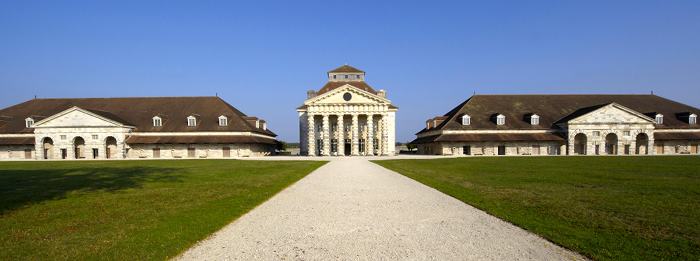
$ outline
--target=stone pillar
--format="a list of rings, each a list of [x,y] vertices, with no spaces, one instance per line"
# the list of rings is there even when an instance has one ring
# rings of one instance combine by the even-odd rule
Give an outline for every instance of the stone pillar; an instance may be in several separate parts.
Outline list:
[[[336,132],[337,140],[337,154],[340,155],[344,155],[345,151],[345,146],[344,137],[345,137],[344,132],[344,118],[343,120],[344,115],[340,114],[338,115],[337,116],[337,134]]]
[[[358,114],[352,114],[352,125],[351,129],[352,137],[352,155],[355,156],[359,155],[359,125]]]
[[[381,138],[380,143],[381,141],[381,154],[383,155],[387,155],[389,154],[388,137],[388,123],[387,116],[386,114],[382,114],[381,119]]]
[[[322,131],[323,146],[322,149],[323,149],[322,154],[324,156],[329,156],[330,154],[330,144],[331,140],[329,119],[329,115],[327,114],[323,114]]]
[[[367,155],[374,155],[374,128],[373,115],[368,113],[367,118],[367,129],[368,127],[367,134],[368,132],[367,138],[368,136],[366,143],[365,141],[366,146],[365,153]]]
[[[314,116],[316,116],[312,114],[308,114],[307,118],[308,122],[308,152],[308,156],[315,156],[316,154],[316,150],[315,125]]]

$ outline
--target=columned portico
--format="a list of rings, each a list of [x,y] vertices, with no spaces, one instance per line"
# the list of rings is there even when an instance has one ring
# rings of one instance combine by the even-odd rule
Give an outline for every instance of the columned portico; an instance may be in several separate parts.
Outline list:
[[[386,91],[382,90],[376,91],[365,82],[365,73],[350,66],[343,66],[328,72],[328,83],[318,91],[312,90],[307,92],[307,100],[297,110],[299,116],[300,130],[300,153],[312,156],[333,156],[350,155],[354,156],[377,155],[394,155],[394,115],[397,110],[386,97]]]

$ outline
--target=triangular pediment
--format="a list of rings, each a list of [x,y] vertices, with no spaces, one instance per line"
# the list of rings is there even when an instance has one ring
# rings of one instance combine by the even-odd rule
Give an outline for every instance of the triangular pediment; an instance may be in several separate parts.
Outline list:
[[[622,123],[633,124],[642,124],[653,123],[654,120],[643,114],[628,108],[616,103],[611,103],[577,117],[568,121],[569,124],[603,124],[607,123],[612,124]]]
[[[307,100],[304,104],[306,105],[319,104],[391,104],[391,102],[387,99],[378,95],[359,89],[348,84]],[[345,97],[348,92],[350,95],[350,99],[346,101]]]
[[[124,124],[100,115],[96,113],[77,107],[73,107],[58,113],[38,122],[33,125],[34,128],[68,127],[128,127]]]

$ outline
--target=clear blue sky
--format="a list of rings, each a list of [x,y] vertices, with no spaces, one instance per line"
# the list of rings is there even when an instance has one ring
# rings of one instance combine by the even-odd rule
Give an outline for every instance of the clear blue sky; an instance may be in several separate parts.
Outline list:
[[[219,95],[247,114],[267,119],[283,141],[298,141],[297,107],[302,103],[308,89],[318,89],[325,83],[325,71],[346,63],[367,71],[367,81],[374,87],[387,90],[390,99],[400,108],[397,118],[397,141],[410,141],[428,117],[443,114],[474,93],[648,93],[653,90],[656,94],[700,107],[700,1],[565,1],[401,1],[376,3],[372,1],[313,2],[283,1],[112,1],[1,1],[0,9],[0,108],[30,99],[35,95],[42,97],[200,96]]]

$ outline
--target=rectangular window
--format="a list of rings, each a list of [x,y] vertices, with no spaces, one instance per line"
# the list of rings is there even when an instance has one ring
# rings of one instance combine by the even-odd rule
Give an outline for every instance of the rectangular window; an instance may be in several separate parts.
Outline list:
[[[97,135],[92,135],[92,139],[95,140],[96,140],[100,137]]]
[[[230,157],[230,151],[231,151],[230,147],[223,147],[222,149],[223,153],[223,157],[227,158]]]
[[[26,125],[26,128],[31,128],[33,126],[34,122],[33,120],[29,119],[25,121]]]
[[[664,154],[665,150],[664,152],[664,144],[662,143],[657,143],[656,145],[655,143],[656,149],[656,154]]]
[[[193,148],[191,147],[187,149],[189,159],[190,158],[194,158],[196,154],[196,152],[195,148]]]
[[[471,148],[468,144],[467,146],[463,146],[463,154],[466,155],[471,155]]]
[[[624,136],[629,137],[631,135],[630,131],[624,131],[623,134]]]
[[[67,138],[67,136],[65,135],[60,135],[60,139],[62,140],[66,140]]]
[[[160,158],[160,148],[153,148],[153,158]]]
[[[222,126],[227,126],[227,118],[220,118],[219,121],[219,125]]]
[[[593,136],[598,137],[600,136],[600,131],[593,131]]]
[[[25,149],[24,152],[25,159],[31,159],[32,157],[31,158],[32,154],[32,150],[30,149]]]
[[[373,139],[373,148],[374,150],[378,150],[379,148],[379,144],[378,139],[374,138],[376,139]]]
[[[99,155],[99,150],[97,148],[93,148],[92,151],[92,153],[93,159],[97,159]]]
[[[162,120],[159,118],[155,118],[153,121],[153,123],[154,127],[158,127],[162,126]]]
[[[600,155],[600,145],[596,144],[595,147],[595,155]]]
[[[333,153],[337,153],[338,151],[338,140],[336,139],[332,139],[331,142],[331,152]]]
[[[63,149],[59,150],[61,151],[61,159],[66,159],[67,157],[67,149]]]
[[[194,118],[188,118],[188,126],[196,126],[196,119]]]
[[[532,155],[540,155],[540,145],[533,145],[532,148]]]
[[[359,139],[359,147],[358,145],[359,151],[360,153],[364,153],[365,151],[365,140],[363,139]]]
[[[498,146],[498,155],[506,155],[506,147],[505,145],[502,145]]]
[[[624,154],[626,155],[630,155],[630,146],[631,145],[627,144],[625,145],[624,146]]]

